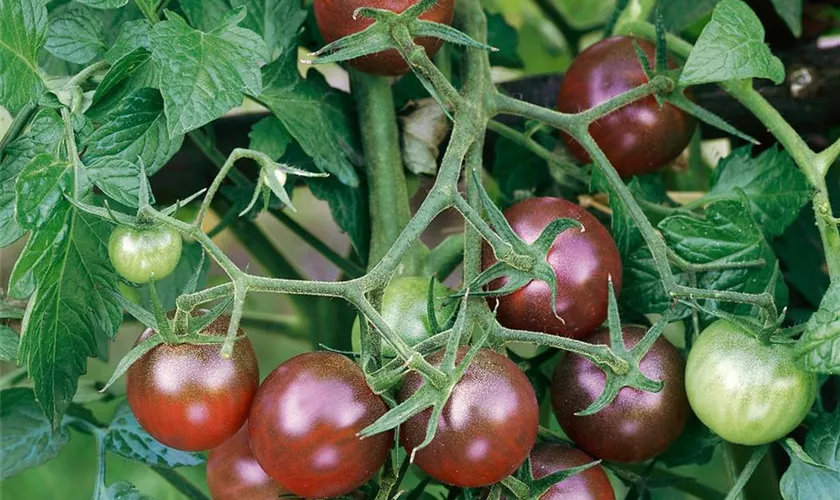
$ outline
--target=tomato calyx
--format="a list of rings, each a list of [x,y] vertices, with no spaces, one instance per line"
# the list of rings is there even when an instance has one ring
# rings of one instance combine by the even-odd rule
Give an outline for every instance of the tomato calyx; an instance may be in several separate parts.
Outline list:
[[[343,62],[391,49],[397,49],[405,60],[409,61],[414,50],[423,49],[413,42],[415,38],[426,37],[435,38],[468,47],[486,50],[496,50],[488,45],[479,42],[460,31],[447,25],[420,19],[419,16],[435,6],[437,0],[421,0],[400,13],[396,13],[390,10],[365,7],[354,10],[353,19],[361,17],[373,19],[374,23],[363,31],[344,37],[326,45],[319,50],[309,54],[310,59],[300,61],[306,64],[322,64]]]
[[[510,491],[517,498],[539,498],[548,491],[555,485],[585,471],[601,464],[602,460],[597,460],[578,466],[562,469],[549,474],[537,479],[533,478],[533,470],[531,462],[531,457],[529,456],[518,470],[515,475],[510,476],[501,482],[502,486]]]

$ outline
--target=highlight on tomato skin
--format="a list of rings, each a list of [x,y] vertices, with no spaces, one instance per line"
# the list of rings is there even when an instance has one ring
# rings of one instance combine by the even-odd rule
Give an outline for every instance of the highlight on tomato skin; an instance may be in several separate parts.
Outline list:
[[[367,18],[353,19],[353,14],[358,8],[365,7],[390,10],[399,14],[417,2],[414,0],[315,0],[314,5],[315,17],[320,31],[325,40],[329,43],[364,30],[372,24],[374,20]],[[408,72],[409,68],[400,53],[394,48],[348,61],[350,65],[363,72],[381,76],[399,76]],[[433,7],[421,15],[419,19],[450,25],[454,15],[455,0],[439,0]],[[434,56],[444,42],[440,38],[420,37],[414,41],[424,48],[429,57]]]
[[[184,451],[203,451],[219,446],[236,433],[247,420],[252,401],[259,385],[259,367],[252,344],[240,328],[231,357],[227,359],[220,354],[222,344],[160,344],[145,354],[126,371],[126,390],[129,406],[140,424],[151,436],[167,446]],[[221,337],[227,334],[230,318],[222,315],[205,328],[201,334]],[[137,344],[159,333],[148,328],[138,337]]]
[[[429,445],[415,453],[415,464],[432,477],[445,484],[463,487],[480,487],[496,483],[511,474],[522,464],[535,442],[539,423],[539,409],[534,391],[527,377],[510,359],[489,349],[480,349],[460,380],[454,388],[440,418],[435,436]],[[400,427],[400,442],[408,454],[425,439],[427,424],[431,415],[430,408],[411,418]],[[424,380],[413,371],[405,377],[404,384],[397,397],[397,401],[404,401],[422,387]],[[431,364],[439,366],[443,358],[443,352],[439,351],[426,358]],[[458,351],[457,360],[461,360],[468,349],[463,347]]]
[[[284,488],[296,495],[307,498],[324,498],[345,495],[355,490],[372,478],[383,465],[393,444],[394,432],[390,431],[362,439],[357,434],[384,414],[389,409],[382,399],[371,391],[360,368],[350,359],[332,352],[310,352],[295,356],[277,367],[262,383],[251,407],[248,427],[252,452],[264,471]]]
[[[585,229],[571,228],[558,235],[545,258],[554,270],[557,283],[555,310],[551,307],[552,298],[549,286],[543,281],[535,280],[508,295],[487,298],[490,307],[495,310],[499,323],[508,328],[547,333],[577,339],[590,335],[607,319],[608,283],[611,278],[616,295],[620,296],[622,284],[622,268],[621,257],[610,233],[595,217],[579,205],[559,198],[539,197],[521,201],[504,211],[504,215],[514,232],[526,243],[533,243],[550,223],[559,218],[570,218],[581,223]],[[482,255],[482,268],[486,269],[496,262],[492,248],[485,242]],[[506,278],[501,278],[489,284],[488,289],[498,289],[504,285]]]
[[[221,445],[209,451],[206,467],[207,483],[213,500],[276,500],[280,496],[290,494],[264,472],[251,453],[247,422],[236,434]]]
[[[688,145],[696,127],[696,118],[667,102],[661,108],[653,95],[649,96],[618,109],[594,122],[589,128],[590,134],[619,174],[626,178],[655,171],[677,158]],[[597,42],[579,54],[565,73],[558,96],[557,110],[566,113],[576,113],[587,110],[648,82],[646,75],[633,45],[635,41],[647,56],[652,68],[656,67],[655,45],[646,40],[624,36],[614,36]],[[562,136],[572,154],[583,164],[590,163],[591,159],[583,147],[564,132]],[[678,66],[669,58],[669,66],[672,70]]]
[[[554,413],[563,430],[581,449],[594,457],[614,462],[637,463],[654,457],[665,451],[679,436],[685,427],[690,411],[684,384],[685,363],[678,350],[663,337],[659,337],[640,363],[640,369],[648,378],[664,382],[663,390],[655,393],[627,387],[622,388],[612,403],[593,415],[579,416],[574,414],[588,408],[602,392],[606,378],[602,369],[587,359],[575,354],[567,354],[557,363],[552,379],[550,393]],[[630,349],[642,339],[647,330],[636,326],[625,326],[622,331],[625,347]],[[603,328],[584,340],[591,344],[610,345],[609,331]]]

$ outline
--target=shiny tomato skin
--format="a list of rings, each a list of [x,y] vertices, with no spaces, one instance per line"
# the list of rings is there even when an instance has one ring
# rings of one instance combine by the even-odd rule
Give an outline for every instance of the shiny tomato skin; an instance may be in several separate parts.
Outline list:
[[[213,500],[277,500],[280,496],[289,494],[264,472],[251,453],[247,423],[236,434],[221,445],[211,450],[208,457],[206,468],[207,483]]]
[[[393,442],[393,431],[362,439],[357,434],[384,414],[389,408],[367,385],[362,369],[346,357],[331,352],[310,352],[293,357],[276,368],[261,385],[252,405],[249,421],[249,432],[252,452],[263,469],[279,484],[296,495],[307,498],[323,498],[345,495],[367,482],[383,466]]]
[[[480,349],[459,382],[455,386],[441,416],[435,437],[429,445],[416,453],[415,463],[431,477],[445,484],[463,487],[480,487],[496,483],[514,472],[526,458],[535,441],[538,427],[539,410],[534,390],[527,378],[511,360],[489,349]],[[424,440],[431,409],[427,409],[401,425],[400,436],[401,443],[408,453]],[[414,372],[407,375],[397,397],[398,401],[405,401],[424,384],[422,377]],[[427,358],[431,364],[439,366],[443,358],[443,351],[438,351]],[[456,359],[462,359],[468,348],[462,347]]]
[[[507,209],[503,214],[515,233],[527,243],[535,241],[547,225],[557,218],[570,218],[578,221],[586,228],[583,232],[576,228],[569,229],[557,236],[546,258],[554,270],[557,282],[556,311],[562,321],[557,318],[551,307],[551,294],[549,285],[536,279],[519,290],[505,296],[487,299],[490,307],[496,309],[498,321],[504,326],[515,329],[542,332],[577,339],[590,335],[607,317],[608,279],[611,275],[616,295],[620,294],[622,282],[622,269],[621,258],[615,243],[608,231],[596,218],[580,206],[565,200],[545,197],[525,200]],[[483,269],[490,267],[495,261],[492,249],[485,244],[482,257]],[[507,280],[503,278],[490,283],[489,289],[499,289]]]
[[[627,387],[622,388],[613,402],[596,414],[589,416],[576,416],[575,413],[585,409],[601,394],[605,381],[604,372],[595,364],[581,356],[570,354],[557,363],[551,385],[551,398],[555,416],[566,434],[584,451],[595,457],[616,462],[634,463],[649,459],[665,451],[684,429],[689,411],[684,385],[684,362],[677,349],[661,336],[641,362],[640,369],[648,378],[664,382],[663,390],[655,394]],[[633,326],[623,327],[624,344],[628,349],[637,344],[645,334],[645,329]],[[585,340],[591,344],[609,345],[609,331],[603,328]]]
[[[315,0],[314,5],[315,16],[320,32],[328,43],[362,31],[373,24],[373,20],[368,18],[353,19],[353,13],[357,8],[367,7],[390,10],[399,14],[417,2],[415,0]],[[366,73],[383,76],[399,76],[408,72],[409,67],[397,50],[391,49],[352,60],[350,64],[357,69]],[[455,0],[439,0],[436,5],[421,15],[420,19],[449,25],[453,21]],[[429,37],[421,37],[415,41],[425,49],[430,58],[441,48],[442,40]]]
[[[622,177],[628,177],[653,172],[678,157],[688,144],[696,127],[696,119],[669,103],[660,108],[654,96],[648,96],[602,117],[591,125],[589,130],[593,138]],[[584,111],[648,82],[633,45],[633,37],[615,36],[596,43],[579,54],[565,73],[558,96],[558,111],[568,113]],[[567,134],[562,134],[571,152],[580,162],[587,163],[591,161],[585,150]],[[655,68],[655,46],[646,40],[636,39],[640,47],[648,57],[651,66]],[[668,62],[671,68],[676,67],[672,60]]]
[[[118,226],[112,232],[109,238],[108,247],[109,258],[116,271],[127,280],[141,284],[148,283],[153,278],[157,281],[166,277],[174,271],[180,259],[182,252],[182,239],[179,233],[171,228],[162,226],[146,229],[138,230],[124,226]]]
[[[540,500],[615,500],[615,494],[612,486],[604,470],[599,464],[554,485],[539,497]],[[540,479],[558,471],[588,464],[596,460],[582,451],[560,443],[540,443],[535,446],[530,455],[533,479]]]
[[[797,366],[793,349],[789,346],[779,344],[763,345],[754,337],[728,321],[719,320],[705,329],[694,344],[689,354],[686,371],[686,389],[690,405],[701,421],[725,440],[739,444],[753,446],[769,443],[785,436],[797,427],[807,416],[816,398],[818,386],[816,375],[802,370]]]
[[[174,345],[162,344],[152,349],[131,366],[126,373],[126,386],[127,398],[132,411],[140,424],[151,436],[167,446],[186,451],[200,451],[217,447],[235,434],[247,419],[250,405],[259,385],[259,367],[251,342],[240,329],[239,335],[244,336],[236,341],[231,359],[223,359],[220,354],[221,344],[203,345],[178,344]],[[203,331],[203,335],[225,336],[229,325],[230,317],[220,316]],[[138,339],[137,344],[158,333],[148,328]]]

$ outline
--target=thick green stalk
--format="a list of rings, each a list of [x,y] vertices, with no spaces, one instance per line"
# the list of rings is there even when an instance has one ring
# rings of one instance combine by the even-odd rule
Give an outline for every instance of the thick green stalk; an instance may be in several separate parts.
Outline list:
[[[0,161],[3,157],[3,154],[7,146],[20,135],[31,119],[34,115],[38,107],[33,103],[29,103],[22,108],[14,118],[12,123],[0,141]]]
[[[382,258],[399,236],[410,220],[410,208],[399,141],[399,134],[390,83],[387,79],[351,70],[351,84],[359,115],[359,122],[365,156],[371,221],[371,240],[369,258],[371,267]]]

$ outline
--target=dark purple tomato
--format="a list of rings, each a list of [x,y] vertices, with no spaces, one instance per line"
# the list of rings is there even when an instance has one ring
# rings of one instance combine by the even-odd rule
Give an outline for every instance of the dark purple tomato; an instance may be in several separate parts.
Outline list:
[[[696,119],[669,103],[660,108],[654,96],[648,96],[613,112],[592,123],[589,130],[593,138],[622,177],[628,177],[653,172],[676,158],[686,148],[695,130]],[[558,97],[558,110],[567,113],[575,113],[589,109],[648,82],[647,78],[634,48],[632,37],[616,36],[598,42],[579,54],[565,73]],[[591,161],[585,150],[567,134],[562,134],[572,154],[584,164]],[[638,44],[647,56],[651,66],[655,68],[655,46],[648,41],[637,39]],[[672,60],[668,62],[671,68],[677,67]]]
[[[437,431],[431,443],[416,453],[415,463],[433,478],[443,483],[463,487],[480,487],[496,483],[514,472],[526,458],[535,441],[538,427],[539,409],[534,391],[528,379],[511,360],[489,349],[480,349],[459,382],[455,386],[439,420]],[[401,444],[409,453],[425,439],[427,425],[432,409],[427,409],[409,420],[401,426],[400,434]],[[405,379],[397,400],[405,401],[425,383],[419,374],[412,372]],[[444,353],[440,351],[429,356],[428,362],[440,366]],[[459,351],[457,359],[462,359],[468,348],[464,347]]]
[[[370,18],[353,18],[354,11],[362,7],[367,7],[390,10],[399,14],[417,2],[415,0],[315,0],[314,5],[315,16],[320,32],[328,43],[362,31],[374,23]],[[386,76],[398,76],[407,73],[410,68],[396,49],[391,49],[352,60],[350,64],[361,71],[372,74]],[[435,6],[421,15],[421,19],[449,25],[453,21],[455,0],[439,0]],[[442,44],[440,38],[422,37],[415,40],[419,45],[423,46],[430,58],[438,51]]]
[[[126,373],[126,391],[130,408],[140,424],[151,436],[167,446],[186,451],[207,450],[219,446],[238,431],[248,418],[248,412],[259,384],[259,367],[251,342],[239,331],[240,339],[236,341],[231,358],[225,359],[220,355],[221,345],[162,344],[152,349],[131,366]],[[230,320],[228,316],[220,316],[203,331],[202,335],[226,336]],[[137,340],[138,344],[158,332],[148,329]]]
[[[622,278],[621,259],[613,239],[605,227],[592,215],[578,205],[558,198],[532,198],[516,204],[504,212],[505,217],[516,234],[527,243],[533,243],[548,224],[559,218],[570,218],[578,221],[584,226],[585,232],[573,227],[558,235],[547,255],[547,260],[554,270],[557,283],[555,310],[562,320],[558,319],[552,309],[550,287],[543,281],[535,280],[515,292],[501,297],[488,299],[491,308],[496,308],[498,322],[504,326],[515,329],[547,333],[579,339],[592,333],[606,319],[608,299],[608,277],[612,277],[616,295],[620,293]],[[495,262],[492,249],[485,244],[482,261],[484,270]],[[506,277],[490,283],[489,289],[499,289],[506,281]]]
[[[554,412],[562,428],[579,447],[593,456],[610,461],[631,463],[647,460],[665,451],[684,429],[689,410],[684,384],[685,363],[678,351],[663,336],[655,341],[640,365],[641,372],[653,380],[663,381],[664,387],[659,393],[652,393],[627,387],[622,388],[613,402],[596,414],[589,416],[576,416],[575,413],[586,409],[601,393],[605,384],[605,374],[597,365],[579,355],[569,354],[556,365],[551,386],[551,398]],[[646,333],[642,327],[628,326],[623,328],[624,345],[629,348],[637,344]],[[592,344],[609,345],[609,331],[603,328],[585,340]]]
[[[539,497],[540,500],[615,500],[614,491],[604,470],[599,464],[554,485]],[[540,479],[558,471],[588,464],[596,460],[582,451],[559,443],[540,443],[535,446],[530,455],[533,479]]]
[[[362,370],[346,357],[331,352],[310,352],[293,357],[276,368],[261,385],[252,405],[249,420],[249,432],[252,452],[263,469],[284,488],[301,497],[318,498],[340,496],[351,492],[368,481],[385,462],[393,441],[393,432],[382,433],[365,439],[358,438],[357,434],[388,411],[386,404],[367,386]]]
[[[213,500],[277,500],[280,496],[289,494],[264,472],[251,453],[247,425],[246,423],[235,435],[220,446],[211,450],[208,457],[206,468],[207,482]]]

